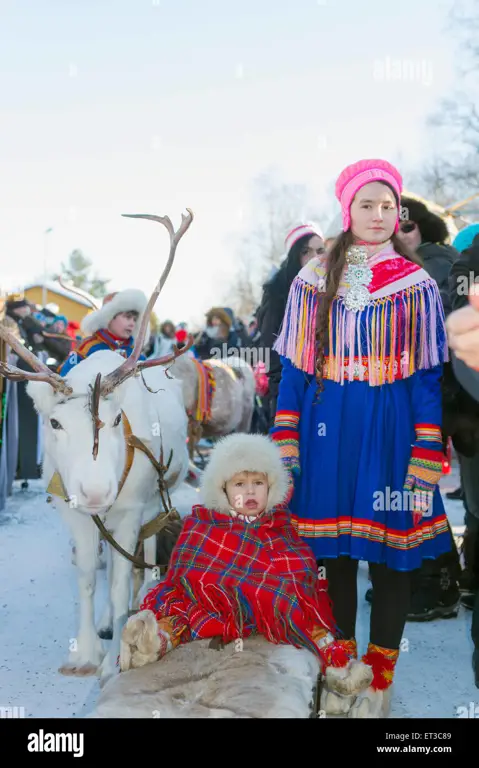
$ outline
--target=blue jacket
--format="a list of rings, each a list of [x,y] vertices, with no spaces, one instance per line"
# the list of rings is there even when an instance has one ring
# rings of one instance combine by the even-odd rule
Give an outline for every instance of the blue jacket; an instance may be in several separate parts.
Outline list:
[[[132,336],[128,339],[120,341],[116,339],[105,329],[100,329],[90,336],[82,340],[79,345],[72,349],[65,362],[58,368],[58,372],[61,376],[65,376],[73,367],[87,357],[98,351],[105,350],[110,350],[118,352],[126,358],[132,354],[134,346],[134,339]],[[146,360],[145,356],[141,355],[139,360]]]

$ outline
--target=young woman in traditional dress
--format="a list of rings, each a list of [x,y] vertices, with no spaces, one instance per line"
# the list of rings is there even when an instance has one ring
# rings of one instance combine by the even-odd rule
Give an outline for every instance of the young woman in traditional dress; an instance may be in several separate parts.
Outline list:
[[[281,333],[275,346],[283,365],[273,437],[279,443],[294,489],[291,505],[293,523],[325,566],[333,608],[346,647],[356,655],[357,567],[360,559],[369,563],[373,589],[369,645],[362,659],[375,673],[370,687],[356,697],[328,696],[329,713],[348,713],[350,717],[382,717],[389,712],[392,681],[409,606],[411,571],[420,567],[424,558],[435,558],[450,548],[447,520],[438,485],[442,469],[441,408],[440,383],[443,363],[448,356],[444,312],[437,284],[420,265],[418,256],[408,254],[397,238],[402,180],[396,168],[383,160],[363,160],[345,168],[336,183],[336,195],[342,207],[343,230],[327,255],[315,258],[302,269],[291,286]]]

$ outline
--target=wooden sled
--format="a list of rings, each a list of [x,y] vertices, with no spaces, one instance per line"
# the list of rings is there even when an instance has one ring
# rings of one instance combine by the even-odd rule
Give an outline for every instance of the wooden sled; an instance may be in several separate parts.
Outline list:
[[[319,664],[317,659],[308,649],[297,649],[288,645],[274,645],[259,635],[218,647],[211,640],[199,640],[179,646],[159,661],[141,668],[121,673],[109,681],[101,692],[94,710],[88,714],[87,718],[237,718],[258,719],[319,717]]]

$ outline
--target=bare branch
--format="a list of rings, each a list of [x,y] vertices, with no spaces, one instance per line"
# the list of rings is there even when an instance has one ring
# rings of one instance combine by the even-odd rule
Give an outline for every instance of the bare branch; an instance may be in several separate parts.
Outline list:
[[[0,374],[12,380],[35,380],[48,382],[55,390],[67,395],[72,394],[73,390],[66,383],[65,379],[54,372],[18,340],[15,335],[0,323],[0,336],[20,358],[24,360],[35,372],[24,371],[14,366],[3,363],[0,369]]]

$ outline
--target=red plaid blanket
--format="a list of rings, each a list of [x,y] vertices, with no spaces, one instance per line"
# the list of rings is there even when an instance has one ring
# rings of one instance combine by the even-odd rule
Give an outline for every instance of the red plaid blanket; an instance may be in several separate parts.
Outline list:
[[[311,637],[312,630],[320,626],[335,634],[336,630],[327,590],[327,581],[318,579],[315,557],[309,547],[297,534],[291,525],[289,513],[280,507],[259,520],[249,523],[196,505],[185,520],[183,529],[171,557],[169,569],[163,581],[148,593],[139,610],[151,609],[159,619],[169,617],[182,642],[221,635],[225,643],[258,632],[274,643],[288,643],[298,647],[307,647],[317,654],[318,650]]]

